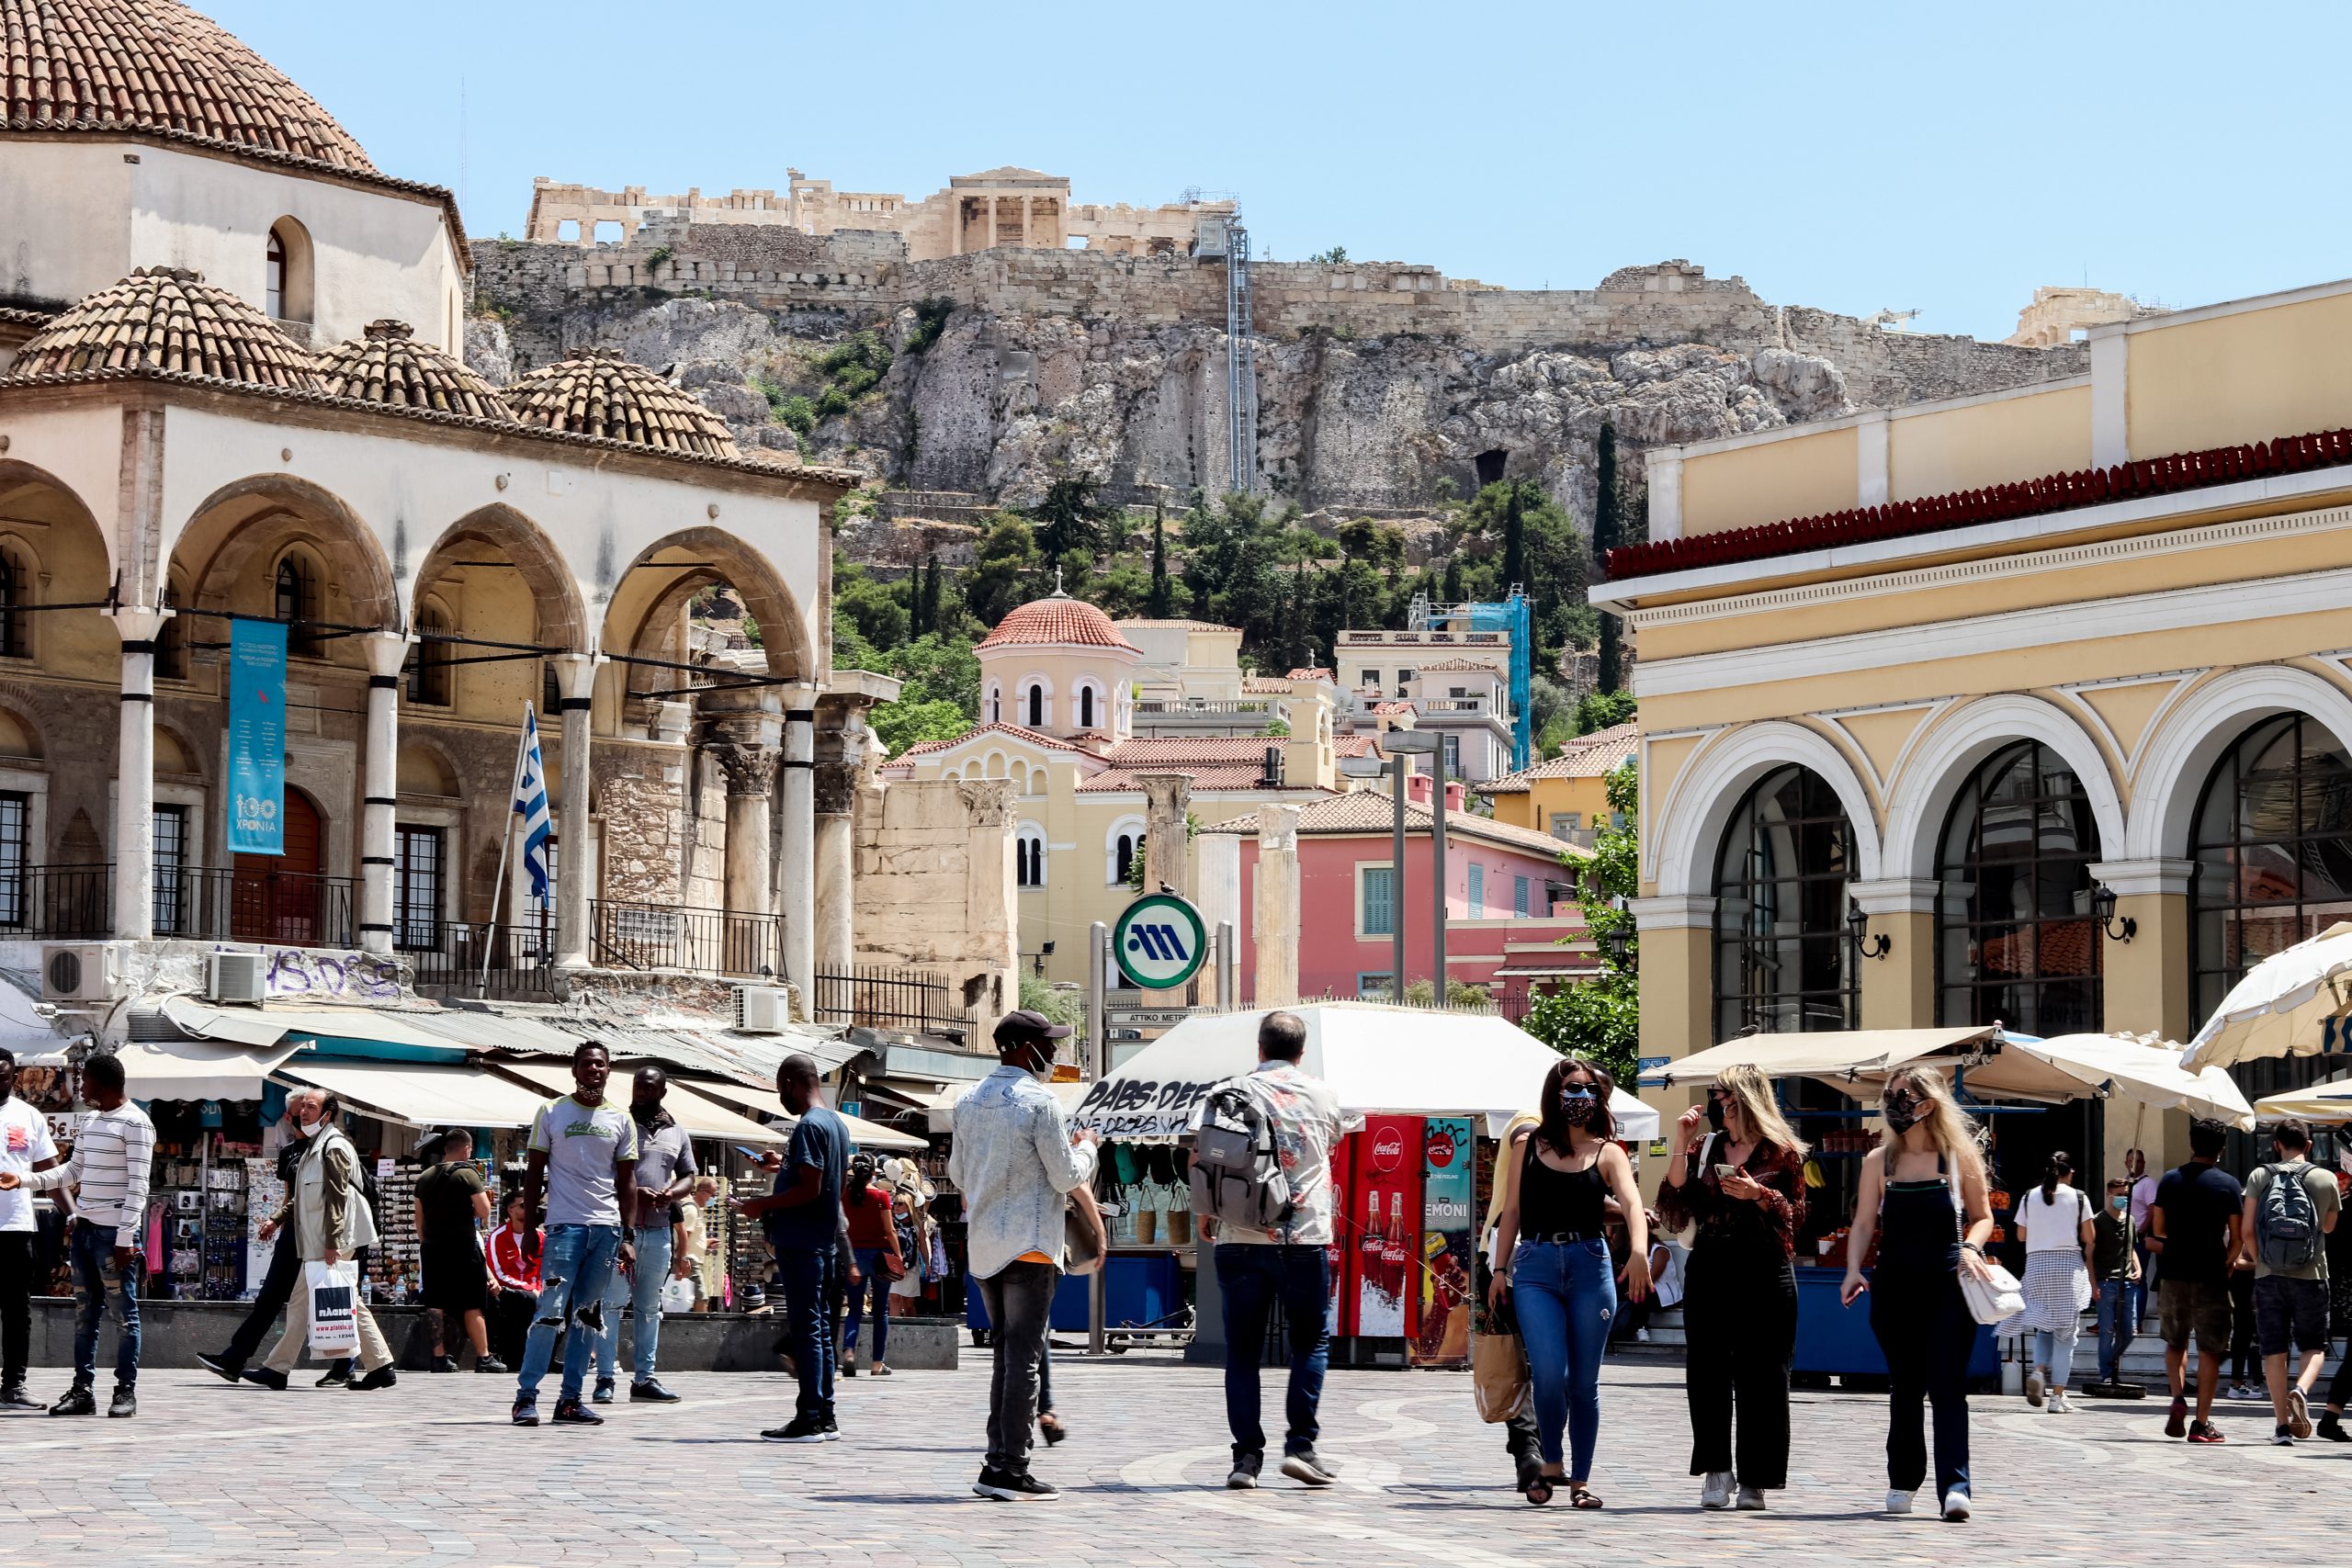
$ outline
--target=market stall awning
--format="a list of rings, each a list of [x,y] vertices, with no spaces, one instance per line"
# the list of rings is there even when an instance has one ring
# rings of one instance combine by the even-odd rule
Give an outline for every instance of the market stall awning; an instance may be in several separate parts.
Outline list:
[[[952,1083],[943,1089],[926,1112],[928,1129],[934,1134],[944,1134],[952,1130],[953,1106],[977,1087],[977,1082]],[[1059,1101],[1066,1115],[1074,1118],[1080,1104],[1091,1086],[1083,1081],[1050,1082],[1045,1086]]]
[[[304,1008],[220,1006],[186,996],[168,997],[159,1009],[165,1019],[184,1032],[197,1038],[254,1045],[292,1044],[323,1040],[369,1043],[415,1054],[427,1060],[456,1061],[467,1048],[463,1041],[427,1028],[419,1021],[440,1014],[409,1013],[365,1007]]]
[[[1991,1040],[1996,1031],[1991,1026],[1897,1030],[1868,1030],[1756,1034],[1736,1039],[1670,1062],[1643,1077],[1643,1084],[1668,1087],[1711,1085],[1721,1072],[1735,1066],[1752,1066],[1769,1077],[1810,1077],[1838,1082],[1854,1082],[1922,1057],[1952,1055]]]
[[[474,1066],[421,1063],[379,1063],[302,1055],[288,1059],[276,1075],[280,1080],[329,1090],[360,1113],[419,1128],[468,1127],[517,1129],[530,1127],[539,1109],[552,1097]]]
[[[2233,1080],[2219,1066],[2194,1071],[2182,1067],[2177,1045],[2153,1045],[2127,1036],[2079,1033],[2046,1039],[2006,1035],[1979,1060],[1972,1061],[1960,1075],[1967,1096],[1975,1100],[2008,1099],[2057,1102],[2092,1097],[2128,1101],[2154,1110],[2179,1110],[2191,1116],[2216,1118],[2246,1132],[2255,1126],[2255,1112]]]
[[[294,1045],[220,1043],[205,1041],[127,1042],[118,1054],[124,1067],[130,1095],[138,1100],[248,1100],[261,1098],[266,1078],[296,1052]]]
[[[868,1150],[915,1151],[928,1147],[925,1139],[900,1133],[856,1116],[836,1111],[847,1126],[854,1144]],[[759,1090],[726,1082],[700,1082],[692,1086],[697,1092],[753,1115],[782,1114],[774,1089]],[[774,1142],[787,1139],[795,1122],[786,1117],[775,1125],[765,1128]]]
[[[2265,1097],[2254,1104],[2253,1111],[2257,1121],[2273,1121],[2291,1115],[2310,1122],[2338,1125],[2352,1122],[2352,1081],[2340,1080]]]
[[[702,1087],[671,1079],[663,1106],[691,1137],[759,1145],[782,1144],[786,1138],[777,1129],[751,1119],[696,1090]],[[569,1066],[542,1062],[503,1062],[495,1064],[497,1071],[526,1081],[546,1100],[572,1093],[573,1082]],[[616,1067],[607,1089],[608,1100],[625,1104],[628,1095],[628,1077]]]

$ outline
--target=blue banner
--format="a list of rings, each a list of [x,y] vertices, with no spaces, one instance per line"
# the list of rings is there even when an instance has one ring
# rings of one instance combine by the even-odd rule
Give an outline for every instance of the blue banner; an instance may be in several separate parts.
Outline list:
[[[285,709],[288,628],[284,623],[239,620],[231,623],[229,732],[230,806],[227,847],[232,853],[282,855],[285,773]]]

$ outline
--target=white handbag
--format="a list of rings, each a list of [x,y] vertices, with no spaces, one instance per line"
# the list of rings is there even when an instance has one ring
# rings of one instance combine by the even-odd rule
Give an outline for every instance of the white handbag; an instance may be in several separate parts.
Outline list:
[[[1978,1324],[1996,1325],[2022,1313],[2025,1306],[2020,1281],[2002,1265],[1986,1258],[1986,1277],[1980,1279],[1962,1268],[1959,1275],[1963,1294],[1973,1317]]]

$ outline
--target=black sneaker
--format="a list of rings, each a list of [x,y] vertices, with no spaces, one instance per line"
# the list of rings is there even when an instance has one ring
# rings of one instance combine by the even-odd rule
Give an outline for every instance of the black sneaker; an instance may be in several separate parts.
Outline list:
[[[682,1396],[666,1389],[656,1378],[631,1383],[629,1397],[631,1402],[678,1403]]]
[[[2275,1446],[2292,1447],[2296,1440],[2290,1426],[2284,1423],[2279,1423],[2275,1426],[2272,1441]]]
[[[2339,1416],[2334,1413],[2324,1413],[2316,1423],[2315,1434],[2323,1439],[2335,1442],[2352,1442],[2352,1433],[2346,1429]],[[0,1404],[6,1404],[6,1394],[0,1394]]]
[[[0,1409],[42,1409],[40,1403],[31,1398],[21,1382],[0,1386]]]
[[[856,1359],[854,1354],[844,1356],[841,1361],[839,1370],[842,1376],[845,1378],[854,1378],[857,1374]]]
[[[540,1419],[537,1412],[536,1395],[531,1393],[518,1393],[514,1402],[510,1414],[512,1424],[524,1427],[537,1427]]]
[[[1236,1456],[1226,1483],[1228,1490],[1250,1490],[1259,1488],[1263,1455],[1259,1453],[1249,1453]]]
[[[828,1442],[837,1442],[842,1439],[835,1416],[829,1413],[820,1419],[824,1440]]]
[[[283,1392],[288,1385],[288,1374],[265,1366],[243,1368],[239,1374],[241,1381],[276,1392]]]
[[[763,1439],[775,1442],[797,1444],[814,1444],[827,1441],[822,1418],[797,1416],[783,1427],[763,1430],[759,1434]]]
[[[350,1366],[346,1363],[337,1362],[331,1365],[322,1376],[316,1380],[314,1386],[323,1388],[345,1385],[352,1382]],[[282,1381],[278,1386],[283,1386]]]
[[[616,1381],[611,1379],[600,1379],[595,1382],[592,1396],[593,1402],[599,1404],[607,1404],[614,1402],[616,1392]]]
[[[604,1424],[604,1418],[588,1408],[577,1399],[559,1399],[552,1415],[552,1423],[560,1425],[571,1424],[575,1425],[596,1426]]]
[[[1282,1472],[1309,1486],[1318,1487],[1331,1484],[1337,1478],[1338,1467],[1321,1460],[1311,1449],[1284,1455],[1281,1467]]]
[[[135,1416],[137,1413],[137,1404],[134,1389],[129,1385],[118,1383],[115,1388],[107,1413],[107,1416],[114,1418],[126,1418]]]
[[[495,1356],[478,1358],[473,1371],[479,1374],[507,1374],[511,1369]]]
[[[1057,1488],[1028,1473],[994,1471],[984,1468],[973,1489],[977,1495],[995,1500],[1018,1502],[1049,1500],[1060,1495]]]
[[[427,1369],[429,1372],[436,1374],[454,1373],[458,1369],[455,1358],[447,1355],[433,1357],[432,1363]]]
[[[64,1396],[49,1407],[49,1414],[53,1416],[94,1416],[97,1411],[91,1384],[75,1382]]]
[[[197,1358],[200,1366],[232,1384],[239,1381],[244,1364],[229,1360],[225,1356],[200,1353]]]
[[[358,1380],[349,1383],[350,1392],[371,1392],[391,1387],[397,1383],[397,1376],[394,1369],[388,1364],[366,1374]]]

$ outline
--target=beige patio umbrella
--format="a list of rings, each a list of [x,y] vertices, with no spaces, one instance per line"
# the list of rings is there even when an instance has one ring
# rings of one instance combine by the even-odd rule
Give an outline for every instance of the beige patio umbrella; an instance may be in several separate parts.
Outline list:
[[[2254,1110],[2257,1120],[2273,1121],[2289,1116],[2297,1116],[2308,1122],[2333,1124],[2352,1123],[2352,1080],[2340,1080],[2265,1097],[2255,1103]]]
[[[2193,1070],[2205,1066],[2228,1066],[2252,1059],[2352,1052],[2344,1014],[2352,1010],[2352,923],[2337,923],[2315,937],[2285,949],[2256,964],[2234,987],[2184,1052],[2182,1064]]]

